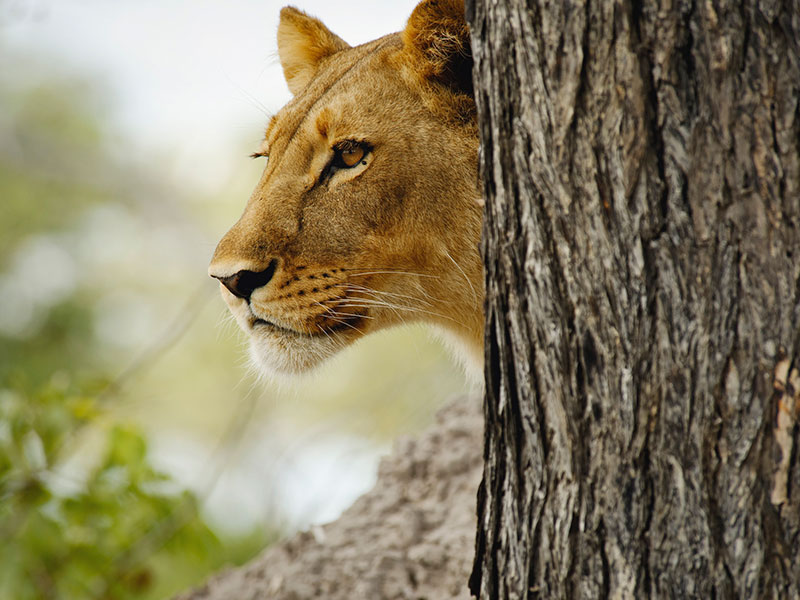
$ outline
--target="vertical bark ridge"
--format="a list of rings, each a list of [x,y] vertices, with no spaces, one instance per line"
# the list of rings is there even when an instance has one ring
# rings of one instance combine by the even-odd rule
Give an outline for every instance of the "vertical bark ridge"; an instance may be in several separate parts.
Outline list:
[[[715,2],[553,2],[476,0],[466,3],[472,34],[486,210],[483,249],[486,266],[487,320],[486,468],[479,508],[481,528],[471,590],[482,598],[721,598],[800,597],[800,427],[800,51],[800,2],[752,1],[731,7]]]

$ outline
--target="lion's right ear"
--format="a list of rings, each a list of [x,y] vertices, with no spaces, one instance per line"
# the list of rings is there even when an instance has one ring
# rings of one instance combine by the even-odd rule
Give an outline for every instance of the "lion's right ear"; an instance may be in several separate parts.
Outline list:
[[[304,88],[314,76],[321,61],[332,54],[350,47],[347,43],[333,33],[319,20],[289,5],[281,10],[277,37],[279,58],[288,87],[292,94],[296,94]]]
[[[465,7],[464,0],[423,0],[414,9],[402,34],[404,46],[415,60],[418,72],[424,77],[438,81],[462,93],[472,94],[472,60],[469,29],[465,19]]]

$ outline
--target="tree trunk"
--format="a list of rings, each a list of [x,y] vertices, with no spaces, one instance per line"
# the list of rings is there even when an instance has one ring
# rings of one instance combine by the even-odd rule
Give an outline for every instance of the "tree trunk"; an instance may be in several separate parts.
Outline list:
[[[486,270],[487,314],[485,471],[478,502],[479,528],[471,589],[479,598],[800,598],[800,463],[798,459],[800,380],[800,1],[750,0],[731,8],[720,2],[471,0],[466,3],[472,34],[486,210],[483,247]]]

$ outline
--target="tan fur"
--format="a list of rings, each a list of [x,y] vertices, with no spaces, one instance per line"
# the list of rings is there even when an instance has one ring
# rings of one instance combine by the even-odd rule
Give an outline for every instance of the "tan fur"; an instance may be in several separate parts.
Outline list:
[[[322,60],[338,52],[349,48],[348,44],[327,29],[320,21],[293,7],[286,7],[281,10],[281,16],[277,37],[280,60],[289,89],[294,94],[300,92],[314,76],[318,67]]]
[[[306,370],[368,333],[399,324],[417,321],[432,323],[460,342],[475,370],[482,362],[482,267],[479,252],[481,213],[476,169],[478,145],[473,103],[464,80],[464,64],[469,58],[469,42],[461,1],[427,0],[415,8],[406,30],[351,49],[316,20],[293,8],[282,9],[278,49],[293,99],[270,122],[262,148],[269,158],[261,179],[240,218],[219,243],[208,272],[223,279],[242,271],[264,271],[270,264],[278,265],[270,282],[254,290],[249,302],[222,289],[223,296],[243,329],[250,335],[253,359],[264,368],[288,373]],[[368,147],[361,163],[326,176],[336,147]]]

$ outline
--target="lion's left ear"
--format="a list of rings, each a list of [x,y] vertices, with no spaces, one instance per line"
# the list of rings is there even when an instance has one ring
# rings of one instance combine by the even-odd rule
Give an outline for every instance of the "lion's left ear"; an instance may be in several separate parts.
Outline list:
[[[347,43],[333,33],[319,20],[291,6],[281,9],[277,37],[279,58],[287,84],[292,94],[296,94],[302,90],[315,75],[320,62],[325,58],[335,53],[350,47]]]
[[[421,75],[444,84],[461,92],[472,95],[472,60],[469,29],[465,19],[464,0],[423,0],[413,11],[402,34],[403,44],[414,58]]]

